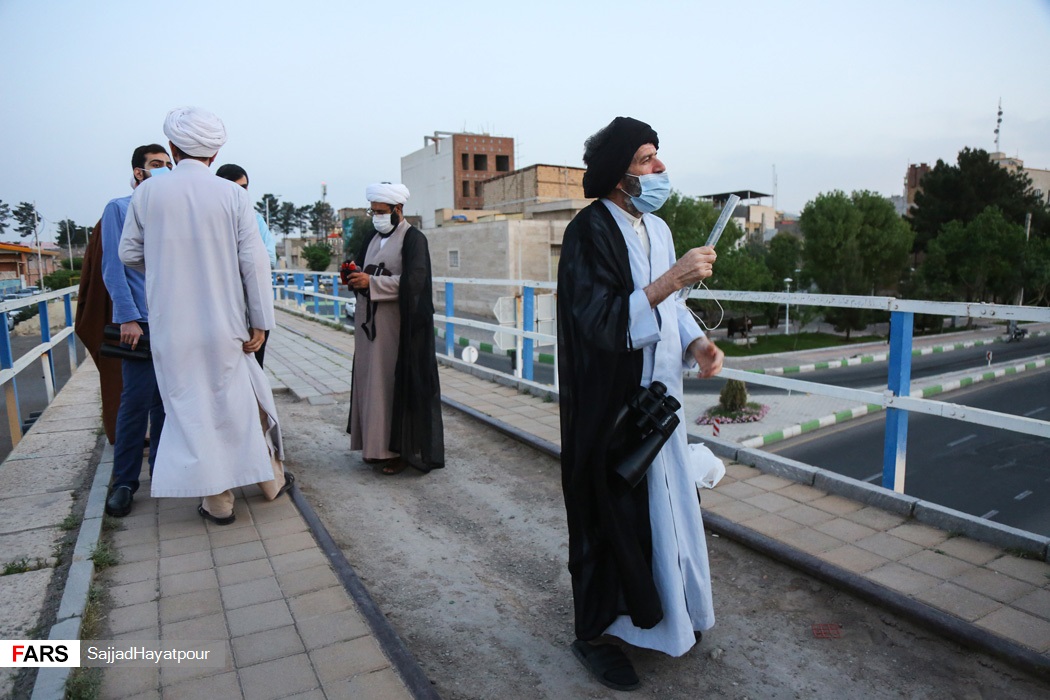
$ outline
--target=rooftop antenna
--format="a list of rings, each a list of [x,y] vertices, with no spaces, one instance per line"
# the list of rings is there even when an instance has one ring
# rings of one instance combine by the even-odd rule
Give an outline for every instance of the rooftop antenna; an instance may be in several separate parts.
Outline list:
[[[1001,105],[1001,97],[999,101],[996,125],[994,132],[995,136],[995,148],[996,152],[1000,152],[1000,130],[1003,112]]]

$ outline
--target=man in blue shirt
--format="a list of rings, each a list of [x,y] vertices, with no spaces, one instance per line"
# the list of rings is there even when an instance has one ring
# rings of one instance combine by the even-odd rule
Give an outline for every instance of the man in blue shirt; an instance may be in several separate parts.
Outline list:
[[[164,410],[151,360],[123,360],[122,365],[123,386],[117,417],[112,482],[105,509],[113,517],[124,517],[131,511],[134,492],[139,488],[143,440],[149,423],[149,463],[152,470],[164,420]],[[131,195],[109,201],[104,211],[101,223],[102,247],[102,276],[113,305],[112,322],[120,325],[120,341],[135,348],[143,335],[148,336],[148,317],[144,274],[124,266],[119,257],[119,245]],[[173,165],[166,150],[157,143],[135,148],[132,158],[133,187],[139,187],[150,178],[167,173]]]

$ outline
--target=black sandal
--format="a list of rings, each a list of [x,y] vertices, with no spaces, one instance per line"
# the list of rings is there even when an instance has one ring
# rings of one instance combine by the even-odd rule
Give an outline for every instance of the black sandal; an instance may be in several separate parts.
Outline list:
[[[386,462],[385,464],[379,467],[379,471],[384,475],[390,476],[399,474],[407,468],[408,464],[399,458],[395,458]]]
[[[197,512],[200,516],[216,524],[222,526],[232,524],[237,519],[234,513],[227,517],[221,518],[215,516],[203,508],[203,504],[198,506]]]
[[[295,485],[295,478],[294,474],[286,470],[284,473],[285,478],[285,482],[279,490],[274,498],[274,500],[290,490]]]
[[[618,646],[611,644],[605,644],[596,646],[581,640],[577,640],[572,643],[571,648],[575,656],[592,674],[596,679],[604,685],[615,690],[626,691],[637,689],[640,685],[639,679],[630,661],[626,655]]]

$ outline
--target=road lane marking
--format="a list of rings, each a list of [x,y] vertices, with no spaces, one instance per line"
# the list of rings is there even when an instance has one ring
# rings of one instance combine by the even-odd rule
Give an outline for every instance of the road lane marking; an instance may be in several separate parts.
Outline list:
[[[998,515],[999,511],[997,510],[992,510],[981,516],[979,516],[983,519],[991,519]]]
[[[1033,493],[1031,490],[1026,490],[1014,497],[1014,500],[1021,500],[1025,498]]]
[[[1024,417],[1029,417],[1036,414],[1046,410],[1046,407],[1040,407],[1028,412],[1023,414]]]
[[[971,434],[967,436],[952,442],[948,443],[947,447],[954,447],[977,437],[977,434]]]

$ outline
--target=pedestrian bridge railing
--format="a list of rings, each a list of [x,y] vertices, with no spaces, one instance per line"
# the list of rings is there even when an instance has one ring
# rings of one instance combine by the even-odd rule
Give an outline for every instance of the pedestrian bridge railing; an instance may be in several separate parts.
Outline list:
[[[711,291],[702,293],[691,291],[690,298],[716,299],[721,302],[766,303],[802,306],[863,309],[890,313],[890,331],[886,389],[881,392],[843,387],[745,370],[724,368],[721,376],[758,385],[878,406],[887,410],[881,486],[904,493],[908,413],[920,413],[993,427],[1043,438],[1050,438],[1050,422],[931,399],[910,396],[914,315],[920,314],[1006,322],[1011,321],[1050,322],[1050,308],[976,303],[923,301],[892,298],[776,292]],[[536,331],[535,300],[538,291],[556,291],[556,282],[532,280],[434,277],[435,292],[444,286],[444,314],[435,314],[435,327],[443,326],[445,333],[444,355],[455,357],[455,328],[462,327],[513,335],[517,340],[513,376],[534,384],[534,343],[554,344],[555,368],[551,390],[558,391],[556,336]],[[457,316],[455,308],[456,288],[464,286],[519,289],[520,309],[513,327]],[[323,300],[334,301],[332,313],[338,321],[338,304],[347,302],[345,298],[317,292],[321,279],[333,278],[330,289],[337,290],[338,275],[331,273],[307,273],[288,271],[275,295],[294,298],[309,311],[312,302],[314,315]],[[312,291],[306,288],[306,277],[312,277]]]
[[[54,400],[56,383],[54,357],[55,349],[64,341],[68,346],[71,373],[78,366],[77,358],[72,299],[78,293],[78,287],[72,286],[60,290],[45,292],[28,297],[0,302],[0,384],[4,387],[7,418],[10,430],[12,447],[17,445],[24,434],[22,412],[18,396],[17,376],[36,361],[41,363],[48,405]],[[40,343],[16,358],[12,350],[10,317],[21,309],[30,308],[35,305],[38,309],[40,324]],[[47,303],[61,298],[64,307],[65,323],[59,330],[52,332]]]

